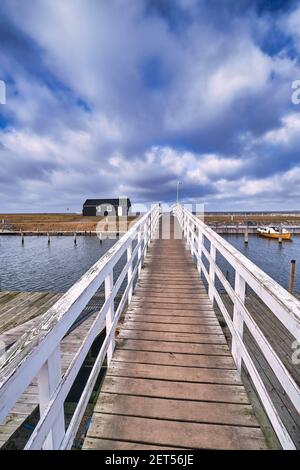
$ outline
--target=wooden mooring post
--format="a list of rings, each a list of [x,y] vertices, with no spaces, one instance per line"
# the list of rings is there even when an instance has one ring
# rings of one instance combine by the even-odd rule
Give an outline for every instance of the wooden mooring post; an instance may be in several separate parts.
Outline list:
[[[282,244],[282,227],[280,227],[279,232],[279,236],[278,240],[279,244]]]
[[[248,237],[249,239],[248,234],[248,225],[246,225],[244,235],[244,243],[247,244],[248,244],[248,240],[249,242]]]
[[[74,233],[74,244],[76,247],[77,243],[77,235],[75,231]]]
[[[294,288],[295,278],[296,264],[296,260],[292,259],[294,260],[291,260],[290,276],[289,285],[289,292],[292,293]]]

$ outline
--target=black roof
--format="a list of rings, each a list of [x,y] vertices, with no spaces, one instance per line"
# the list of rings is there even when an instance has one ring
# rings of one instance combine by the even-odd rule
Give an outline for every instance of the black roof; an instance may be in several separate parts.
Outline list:
[[[110,199],[108,198],[106,199],[87,199],[84,204],[84,206],[97,206],[103,204],[110,204],[114,206],[118,206],[119,204],[120,199],[122,200],[126,200],[128,206],[131,206],[131,203],[129,198],[114,198]]]

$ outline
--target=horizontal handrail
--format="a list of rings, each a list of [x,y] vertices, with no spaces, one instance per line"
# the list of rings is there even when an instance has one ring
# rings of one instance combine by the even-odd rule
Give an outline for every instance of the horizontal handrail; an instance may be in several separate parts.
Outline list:
[[[199,272],[203,274],[207,282],[209,295],[212,302],[215,300],[224,318],[232,336],[232,353],[239,372],[243,360],[264,406],[268,416],[283,447],[287,449],[294,449],[295,445],[284,424],[271,398],[243,340],[243,329],[245,323],[273,371],[298,413],[300,413],[300,391],[299,387],[247,309],[245,303],[246,282],[258,296],[271,310],[295,338],[299,340],[300,328],[300,302],[289,293],[241,253],[180,204],[173,207],[173,212],[178,219],[189,247],[196,260]],[[235,271],[235,289],[231,286],[216,262],[216,255],[219,251]],[[231,317],[215,285],[216,276],[233,302],[234,307],[233,320]],[[210,243],[210,253],[204,245],[204,236]],[[208,271],[202,259],[203,254],[209,265]]]
[[[39,323],[32,331],[28,332],[8,350],[6,359],[0,370],[0,418],[2,422],[34,378],[38,377],[40,396],[40,420],[26,448],[59,448],[65,436],[64,426],[59,424],[63,404],[91,346],[101,331],[101,325],[106,321],[106,337],[96,362],[100,368],[107,353],[109,363],[114,344],[114,330],[120,315],[126,303],[130,302],[135,278],[139,273],[151,239],[154,235],[161,212],[160,206],[156,205],[146,214],[93,266],[81,278],[60,300],[43,315]],[[105,281],[105,301],[64,376],[63,377],[58,363],[51,360],[53,354],[60,354],[60,343],[91,298]],[[84,410],[77,407],[75,413],[77,419],[71,421],[72,428],[67,428],[68,446],[71,445]],[[113,269],[127,251],[127,261],[113,286]],[[116,313],[114,311],[114,300],[127,275],[128,279],[126,288],[123,294]],[[85,403],[89,398],[92,390],[87,383],[83,393]],[[137,245],[132,249],[134,240]],[[96,381],[97,376],[93,376],[92,380]],[[51,371],[51,367],[60,370]],[[60,426],[60,431],[55,430]]]

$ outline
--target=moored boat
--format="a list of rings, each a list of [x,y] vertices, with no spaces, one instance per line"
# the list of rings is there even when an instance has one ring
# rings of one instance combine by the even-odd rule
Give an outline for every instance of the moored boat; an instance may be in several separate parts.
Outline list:
[[[280,239],[284,240],[291,240],[292,236],[292,232],[289,232],[285,229],[281,227],[275,226],[262,226],[264,227],[259,227],[257,230],[258,234],[264,237],[276,239],[282,238]]]

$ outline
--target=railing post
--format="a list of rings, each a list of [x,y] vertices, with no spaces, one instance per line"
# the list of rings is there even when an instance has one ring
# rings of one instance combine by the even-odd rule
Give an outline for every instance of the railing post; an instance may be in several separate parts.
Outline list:
[[[60,381],[62,376],[61,369],[61,357],[60,346],[57,347],[40,370],[37,378],[39,394],[39,403],[40,415],[43,414],[48,406],[54,392]],[[57,450],[63,439],[65,432],[64,409],[64,403],[59,404],[57,412],[58,416],[51,430],[45,440],[43,446],[43,450]]]
[[[141,229],[138,230],[137,242],[139,246],[138,251],[138,261],[137,259],[138,267],[138,277],[139,277],[141,272],[142,266],[141,254],[142,254],[141,237]]]
[[[233,323],[235,330],[240,337],[243,338],[243,320],[242,313],[239,306],[237,302],[235,302],[234,306],[233,319]],[[244,305],[245,299],[246,285],[245,281],[240,274],[236,270],[235,277],[235,291],[240,300]],[[242,358],[239,345],[233,334],[232,336],[232,353],[238,372],[241,373],[241,368]]]
[[[209,298],[213,304],[214,298],[214,292],[215,276],[215,272],[216,254],[216,250],[215,246],[211,243],[210,249],[210,253],[211,259],[209,266],[209,274],[210,282],[208,288],[208,294]]]
[[[131,283],[131,286],[129,287],[128,296],[128,306],[130,303],[132,298],[133,292],[133,282],[132,284],[131,282],[132,278],[132,260],[128,269],[128,285]],[[127,262],[129,262],[132,256],[132,240],[131,242],[127,249]]]
[[[143,267],[145,262],[147,240],[147,239],[148,221],[146,219],[145,223],[142,228],[142,244],[141,249],[142,247],[141,260],[141,267]]]
[[[190,249],[190,244],[189,246],[190,238],[190,223],[189,218],[190,217],[186,216],[186,249]]]
[[[106,316],[106,334],[108,334],[111,328],[112,322],[113,324],[114,314],[114,299],[111,298],[109,301],[109,307]],[[113,288],[113,271],[111,271],[111,272],[105,279],[105,301],[108,301],[110,295]],[[114,335],[112,335],[111,340],[108,347],[107,354],[107,363],[109,367],[111,360],[115,345],[115,340]]]
[[[152,214],[151,212],[148,220],[148,247],[149,249],[150,245],[152,237]]]
[[[203,241],[203,233],[198,228],[198,242],[197,246],[198,252],[198,257],[201,258],[197,260],[197,267],[200,277],[201,275],[201,265],[200,261],[202,257],[202,253]]]
[[[192,221],[191,224],[191,235],[190,244],[191,242],[190,248],[192,257],[194,256],[195,252],[194,243],[195,245],[195,233],[196,227],[194,223],[194,221]]]
[[[184,212],[183,214],[182,220],[183,232],[183,236],[185,240],[186,237],[186,216]]]

